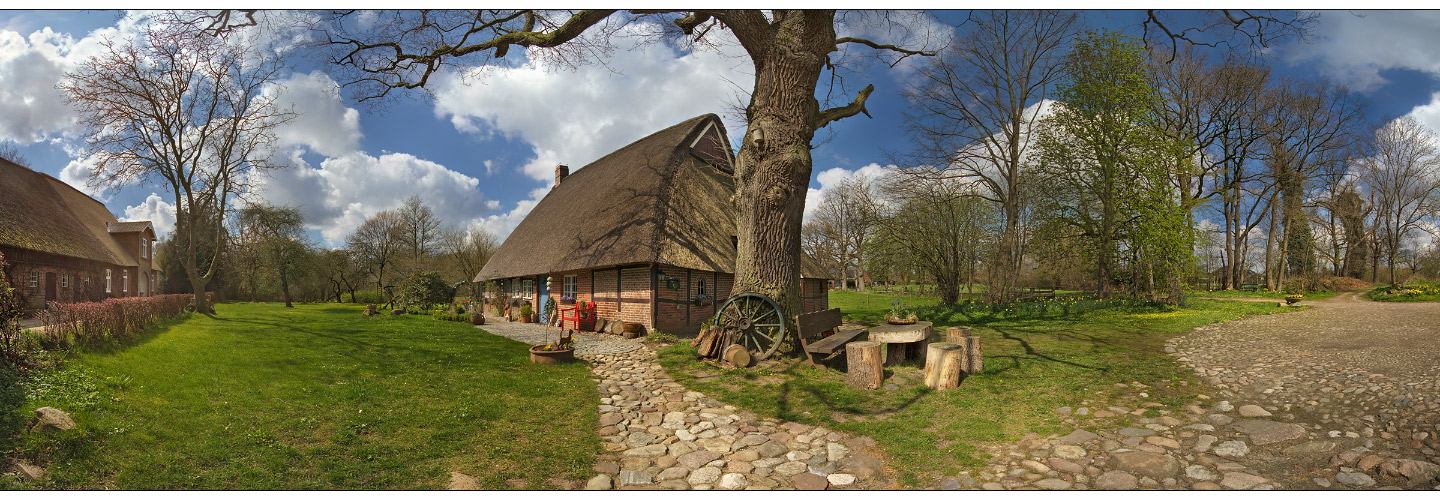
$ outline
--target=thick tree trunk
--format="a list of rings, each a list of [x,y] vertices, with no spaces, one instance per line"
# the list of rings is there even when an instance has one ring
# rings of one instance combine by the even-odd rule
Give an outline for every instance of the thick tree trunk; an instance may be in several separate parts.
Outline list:
[[[737,156],[735,172],[738,235],[734,293],[759,293],[774,298],[789,322],[802,310],[799,292],[800,234],[805,199],[812,169],[811,144],[820,114],[819,105],[814,96],[818,79],[827,61],[827,54],[835,49],[834,15],[831,11],[775,11],[769,25],[730,25],[749,53],[754,64],[755,85],[747,111],[749,126]]]

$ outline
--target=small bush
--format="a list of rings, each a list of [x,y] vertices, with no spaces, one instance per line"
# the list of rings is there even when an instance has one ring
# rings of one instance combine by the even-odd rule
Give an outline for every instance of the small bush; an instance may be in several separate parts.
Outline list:
[[[670,343],[676,343],[680,340],[675,335],[666,333],[659,330],[653,330],[646,335],[646,339],[653,342]]]
[[[402,282],[397,298],[397,302],[408,309],[417,309],[421,311],[427,311],[437,304],[448,304],[455,295],[455,289],[443,280],[437,272],[431,271],[417,272]]]
[[[356,290],[355,295],[356,303],[363,304],[387,304],[389,300],[376,290]]]

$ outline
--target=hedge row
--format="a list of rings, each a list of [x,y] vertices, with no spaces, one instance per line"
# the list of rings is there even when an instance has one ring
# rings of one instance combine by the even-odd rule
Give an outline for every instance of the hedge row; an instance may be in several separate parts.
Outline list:
[[[125,341],[137,335],[146,328],[160,321],[181,315],[189,310],[194,296],[190,294],[170,294],[144,297],[110,298],[100,302],[80,302],[72,303],[50,302],[47,309],[39,315],[46,341],[53,346],[92,345],[107,341]]]

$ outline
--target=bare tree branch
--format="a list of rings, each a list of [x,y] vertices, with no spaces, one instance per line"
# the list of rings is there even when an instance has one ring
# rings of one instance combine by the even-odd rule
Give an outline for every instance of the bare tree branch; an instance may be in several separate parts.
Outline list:
[[[835,121],[862,113],[869,117],[873,118],[865,108],[865,102],[874,90],[873,84],[867,86],[859,92],[854,101],[845,106],[827,109],[819,113],[812,128],[817,130],[826,126],[831,122]]]

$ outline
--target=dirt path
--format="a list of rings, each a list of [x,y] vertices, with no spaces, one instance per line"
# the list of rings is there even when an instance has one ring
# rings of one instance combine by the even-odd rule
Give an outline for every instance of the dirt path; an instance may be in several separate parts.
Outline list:
[[[1440,348],[1440,303],[1372,303],[1351,292],[1324,300],[1307,302],[1313,309],[1286,314],[1269,315],[1207,326],[1169,342],[1174,354],[1219,390],[1220,397],[1260,405],[1284,421],[1302,425],[1308,430],[1307,437],[1258,449],[1247,459],[1285,487],[1382,487],[1431,488],[1440,472],[1440,439]]]

